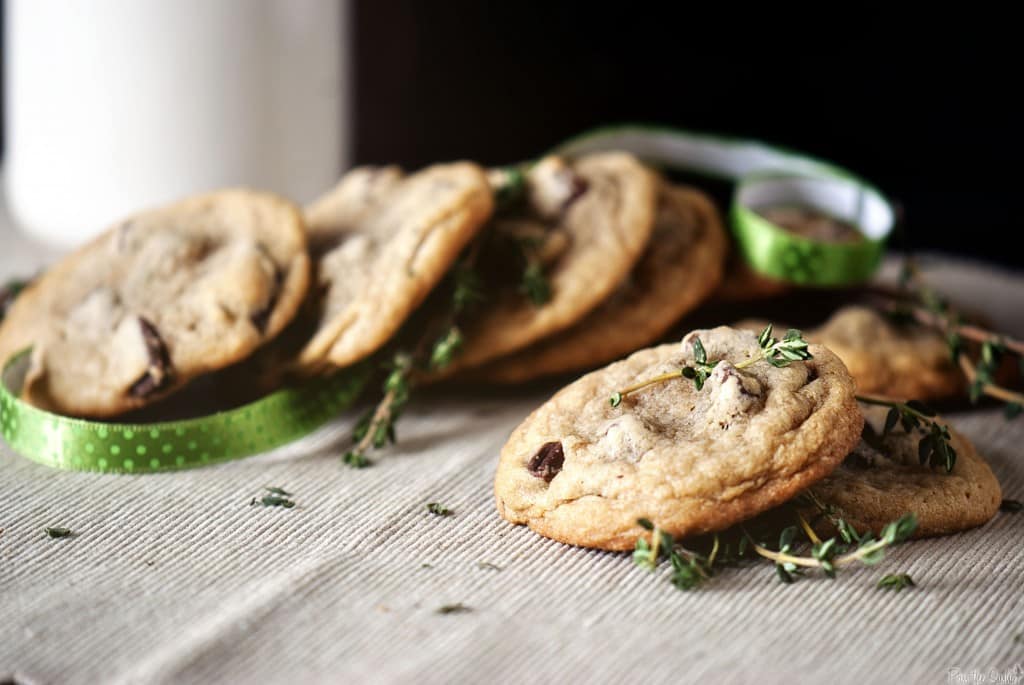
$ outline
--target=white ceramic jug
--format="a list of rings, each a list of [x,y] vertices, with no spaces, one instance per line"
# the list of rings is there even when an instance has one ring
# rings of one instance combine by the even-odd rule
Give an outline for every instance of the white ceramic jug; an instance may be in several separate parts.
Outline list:
[[[52,244],[71,248],[127,213],[196,192],[225,186],[244,185],[277,191],[302,204],[333,184],[348,161],[347,0],[7,0],[6,29],[6,147],[4,175],[9,207],[15,222],[27,232]]]

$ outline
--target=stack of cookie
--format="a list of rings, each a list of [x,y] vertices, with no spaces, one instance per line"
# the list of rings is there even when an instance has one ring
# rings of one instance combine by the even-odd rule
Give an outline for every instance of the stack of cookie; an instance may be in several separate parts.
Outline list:
[[[409,175],[394,167],[356,168],[304,212],[272,194],[236,190],[213,193],[128,218],[45,273],[18,298],[0,327],[0,359],[32,346],[33,354],[22,395],[31,404],[66,415],[107,418],[152,405],[217,372],[215,385],[256,384],[262,393],[290,380],[330,372],[375,356],[384,361],[401,353],[420,384],[453,377],[503,383],[594,367],[656,341],[682,316],[708,297],[721,280],[727,239],[713,202],[696,189],[670,184],[628,154],[611,152],[570,160],[548,156],[523,171],[488,171],[470,162],[439,164]]]
[[[895,431],[886,411],[858,406],[854,380],[841,360],[823,345],[811,344],[804,353],[770,361],[764,356],[766,333],[723,327],[689,333],[682,342],[646,349],[576,380],[535,411],[515,430],[502,452],[495,483],[498,510],[507,519],[565,543],[612,550],[631,549],[638,538],[650,537],[644,519],[675,536],[684,537],[721,531],[788,503],[810,489],[820,502],[862,531],[874,531],[908,512],[918,517],[917,535],[943,534],[979,525],[992,517],[1000,505],[1000,487],[988,466],[966,439],[946,426],[956,462],[943,468],[920,459],[921,430],[911,424]]]
[[[256,379],[261,392],[293,379],[345,368],[371,358],[393,361],[383,403],[362,432],[385,442],[410,385],[454,377],[507,384],[606,364],[661,339],[676,321],[716,292],[729,247],[714,203],[698,190],[669,183],[626,153],[608,152],[573,159],[546,157],[524,170],[486,170],[470,162],[439,164],[409,175],[394,167],[356,168],[304,212],[273,194],[238,189],[211,193],[130,217],[49,270],[19,296],[0,326],[0,363],[26,347],[33,350],[21,397],[36,406],[67,415],[107,418],[155,404],[200,379],[215,385],[243,385]],[[846,309],[809,335],[812,341],[775,364],[763,360],[765,335],[729,328],[697,331],[679,343],[646,349],[573,382],[525,420],[503,451],[495,484],[502,516],[564,542],[608,549],[629,548],[645,531],[637,519],[649,519],[676,536],[716,532],[783,504],[809,488],[856,525],[871,529],[907,510],[918,514],[921,534],[949,532],[985,522],[999,505],[999,485],[967,440],[933,421],[934,441],[922,440],[913,421],[894,433],[893,410],[880,416],[859,407],[854,388],[900,396],[941,396],[961,387],[940,339],[901,332],[870,309]],[[644,386],[624,399],[620,391],[647,377],[669,380]],[[925,457],[937,451],[950,456],[942,474]],[[869,346],[873,363],[861,363]]]

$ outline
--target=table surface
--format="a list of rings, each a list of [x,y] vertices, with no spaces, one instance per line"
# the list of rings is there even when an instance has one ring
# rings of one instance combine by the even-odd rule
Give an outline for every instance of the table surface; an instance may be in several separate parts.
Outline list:
[[[830,679],[843,682],[990,682],[991,675],[1024,684],[1024,619],[1024,514],[1001,514],[978,531],[898,546],[881,567],[852,569],[833,581],[818,576],[781,586],[769,565],[726,570],[697,592],[673,589],[664,568],[654,576],[634,566],[628,555],[571,548],[505,523],[494,510],[491,487],[497,455],[510,430],[555,389],[549,385],[491,393],[442,390],[419,393],[399,425],[400,445],[381,453],[374,467],[356,471],[339,463],[354,416],[351,412],[313,435],[266,455],[182,473],[136,476],[61,472],[22,459],[0,441],[0,682],[36,683],[327,682],[521,682],[637,681],[776,682]],[[951,259],[931,258],[926,269],[932,282],[1016,335],[1024,331],[1024,276]],[[1024,418],[1009,422],[993,407],[951,414],[950,419],[989,458],[1007,497],[1024,498]],[[0,279],[34,272],[53,256],[18,236],[0,218]],[[264,485],[281,485],[296,494],[294,510],[248,506]],[[897,594],[873,587],[882,573],[908,571],[920,587]],[[41,529],[59,524],[77,531],[72,539],[48,539]],[[449,505],[456,514],[442,519],[424,509],[433,500]],[[458,602],[472,611],[440,615],[437,608]]]

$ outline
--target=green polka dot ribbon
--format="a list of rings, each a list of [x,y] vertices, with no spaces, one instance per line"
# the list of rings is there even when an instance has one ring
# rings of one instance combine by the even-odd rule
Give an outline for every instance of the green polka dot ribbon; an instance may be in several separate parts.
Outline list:
[[[148,473],[197,467],[258,454],[306,435],[336,416],[356,400],[371,373],[368,365],[353,367],[331,376],[311,381],[301,387],[285,389],[238,408],[188,420],[142,424],[116,424],[63,417],[31,406],[16,397],[28,366],[28,351],[16,355],[4,368],[0,385],[0,432],[12,449],[32,460],[55,468],[112,473]]]
[[[879,265],[894,224],[894,209],[881,192],[845,169],[798,153],[755,141],[708,135],[670,128],[644,125],[626,125],[601,128],[582,134],[556,148],[556,152],[570,156],[606,150],[626,150],[648,163],[672,169],[735,182],[729,218],[738,251],[754,270],[777,279],[809,286],[846,286],[869,279]],[[810,209],[857,227],[864,239],[853,242],[828,242],[797,236],[763,218],[756,210],[775,206],[795,206]]]

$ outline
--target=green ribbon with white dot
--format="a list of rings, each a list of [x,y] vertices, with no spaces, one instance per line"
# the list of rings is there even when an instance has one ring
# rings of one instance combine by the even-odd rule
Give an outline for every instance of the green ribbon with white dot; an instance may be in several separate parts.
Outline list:
[[[739,252],[754,270],[771,277],[801,285],[826,287],[845,286],[868,280],[878,267],[894,223],[894,209],[884,195],[864,180],[842,168],[793,151],[755,141],[718,136],[659,126],[630,124],[596,129],[582,134],[557,147],[554,152],[571,156],[601,151],[624,150],[651,164],[735,182],[730,212],[731,227]],[[856,227],[864,239],[845,243],[821,241],[795,235],[760,216],[757,210],[775,206],[797,206],[814,210]]]
[[[370,365],[358,365],[330,376],[313,380],[300,387],[284,389],[238,408],[188,420],[141,424],[108,423],[65,417],[36,408],[20,400],[17,395],[28,366],[29,356],[27,350],[12,358],[4,367],[0,381],[0,432],[11,447],[25,457],[51,467],[81,471],[141,474],[190,468],[237,459],[267,451],[310,433],[337,415],[355,401],[369,378]]]

